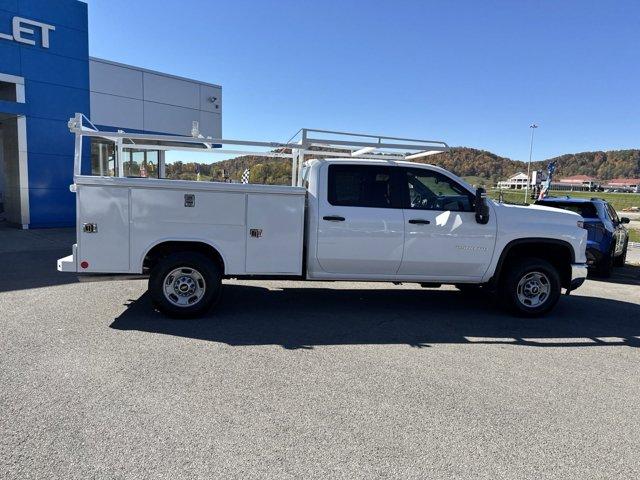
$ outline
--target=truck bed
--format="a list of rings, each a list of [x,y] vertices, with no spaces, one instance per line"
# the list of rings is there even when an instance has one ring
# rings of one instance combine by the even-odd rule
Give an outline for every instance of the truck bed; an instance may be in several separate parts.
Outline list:
[[[189,241],[206,243],[222,253],[226,275],[302,275],[302,261],[305,199],[306,189],[298,187],[157,179],[78,176],[75,182],[77,210],[77,245],[71,258],[67,257],[59,269],[90,273],[142,273],[143,261],[150,249],[164,241]]]

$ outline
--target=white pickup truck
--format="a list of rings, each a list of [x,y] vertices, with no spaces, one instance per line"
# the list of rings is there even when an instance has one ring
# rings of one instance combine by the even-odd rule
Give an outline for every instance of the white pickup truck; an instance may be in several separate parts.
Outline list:
[[[453,174],[439,167],[402,160],[445,150],[447,145],[435,142],[408,145],[389,142],[390,137],[376,137],[378,142],[366,142],[311,139],[306,129],[299,144],[282,144],[101,132],[84,126],[80,115],[70,121],[70,128],[76,135],[76,173],[72,187],[77,196],[77,239],[72,255],[58,260],[59,271],[87,274],[149,275],[149,292],[157,309],[173,317],[203,316],[220,298],[224,278],[262,278],[339,281],[414,282],[430,287],[453,283],[461,290],[485,289],[497,292],[515,312],[529,317],[550,312],[565,288],[569,292],[582,284],[587,274],[585,251],[587,235],[578,214],[542,206],[520,206],[496,203]],[[293,157],[293,186],[283,186],[80,175],[83,136],[96,137],[115,143],[116,159],[126,150],[199,149],[220,151],[221,144],[231,142],[272,147],[268,154]],[[377,153],[386,150],[405,150],[411,146],[420,152],[409,155]],[[331,146],[333,153],[313,151],[314,146]],[[313,155],[326,158],[304,160]]]

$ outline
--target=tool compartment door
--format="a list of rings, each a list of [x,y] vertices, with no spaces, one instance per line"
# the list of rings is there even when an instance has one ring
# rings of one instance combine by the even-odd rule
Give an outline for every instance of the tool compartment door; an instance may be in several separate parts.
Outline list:
[[[246,272],[250,274],[277,274],[302,275],[302,261],[305,195],[263,194],[248,194],[247,211]]]
[[[114,187],[86,185],[78,185],[77,192],[78,223],[77,228],[78,250],[78,266],[84,261],[89,265],[85,268],[80,268],[79,272],[118,273],[124,273],[129,272],[129,189]],[[85,225],[94,227],[85,229]]]

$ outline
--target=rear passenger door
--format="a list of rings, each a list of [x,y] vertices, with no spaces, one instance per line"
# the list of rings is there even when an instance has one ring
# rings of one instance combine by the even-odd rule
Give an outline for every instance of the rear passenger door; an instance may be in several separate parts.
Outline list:
[[[385,275],[394,276],[399,268],[404,248],[404,223],[397,169],[385,165],[349,164],[324,164],[321,176],[325,187],[320,193],[318,230],[316,255],[319,264],[325,272],[349,276]]]

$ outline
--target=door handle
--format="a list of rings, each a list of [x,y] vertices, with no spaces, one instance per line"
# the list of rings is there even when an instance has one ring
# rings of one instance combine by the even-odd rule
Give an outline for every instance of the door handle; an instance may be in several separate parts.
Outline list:
[[[430,224],[430,222],[429,220],[419,219],[410,219],[408,222],[408,223],[413,224],[418,224],[425,225]]]
[[[325,216],[324,215],[323,220],[330,221],[345,221],[345,218],[340,216]]]

